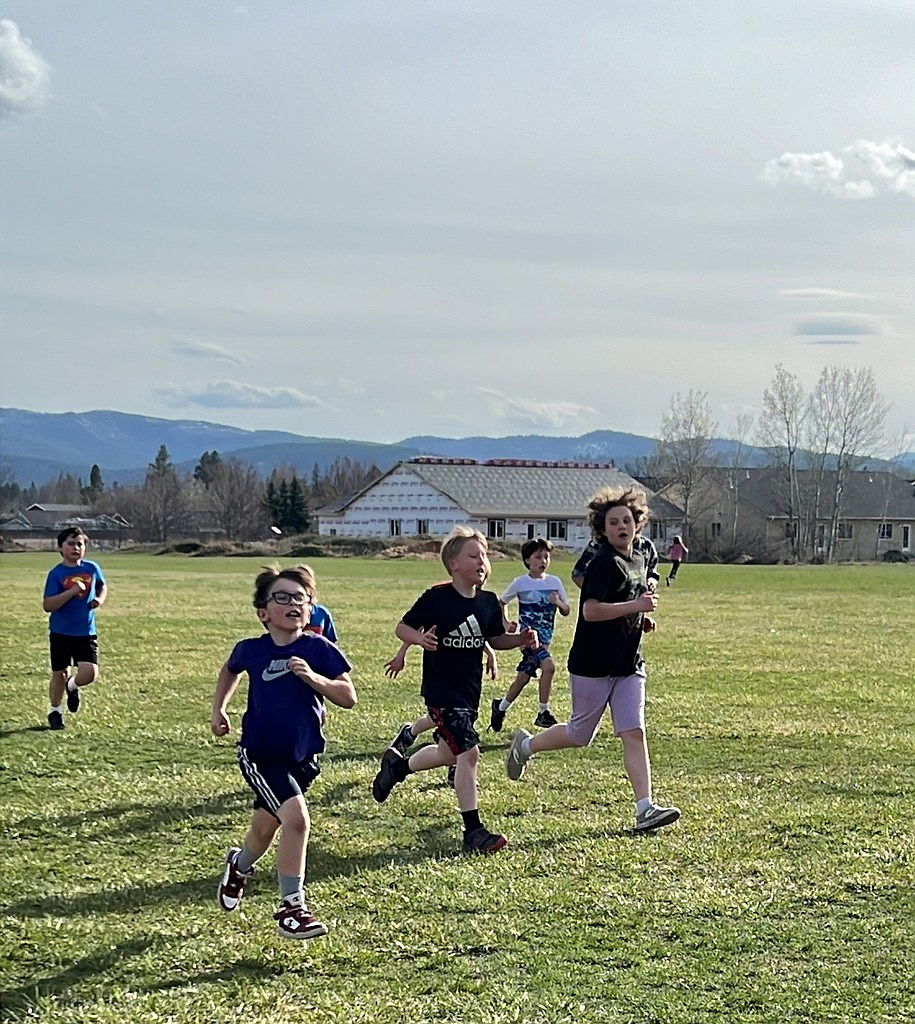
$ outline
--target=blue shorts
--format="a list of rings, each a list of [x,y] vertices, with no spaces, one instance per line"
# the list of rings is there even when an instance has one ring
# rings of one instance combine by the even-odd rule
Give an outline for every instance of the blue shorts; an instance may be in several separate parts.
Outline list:
[[[468,708],[441,708],[427,707],[428,712],[436,727],[436,732],[439,740],[444,740],[452,753],[456,756],[480,745],[480,738],[474,727],[478,714],[477,710]]]
[[[292,764],[260,757],[254,752],[239,745],[236,752],[241,773],[255,795],[254,808],[266,810],[275,817],[280,806],[288,800],[303,795],[321,772],[316,758]]]
[[[522,659],[516,667],[516,671],[532,677],[537,675],[543,661],[551,657],[548,646],[542,645],[535,649],[525,648],[523,652]]]

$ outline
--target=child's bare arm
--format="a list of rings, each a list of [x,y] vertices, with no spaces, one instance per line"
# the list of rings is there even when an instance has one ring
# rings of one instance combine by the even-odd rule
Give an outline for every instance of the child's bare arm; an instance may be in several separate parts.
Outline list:
[[[412,628],[401,620],[395,630],[395,634],[400,640],[408,645],[416,645],[421,647],[425,650],[433,651],[437,649],[436,627],[434,625],[424,630]]]
[[[528,627],[520,631],[512,633],[507,632],[497,636],[489,638],[489,642],[495,650],[506,650],[523,647],[537,647],[539,643],[537,631]]]
[[[96,595],[92,602],[91,601],[89,606],[91,610],[99,607],[107,601],[108,593],[108,588],[106,583],[102,583],[96,590]]]
[[[315,672],[307,661],[297,656],[292,656],[287,663],[290,671],[314,690],[332,703],[343,708],[353,708],[357,701],[355,688],[348,674],[344,673],[332,679]]]
[[[498,677],[498,665],[493,648],[487,641],[484,645],[484,651],[486,658],[486,671],[490,678],[494,680]]]
[[[58,594],[47,596],[43,598],[43,610],[46,612],[52,612],[57,610],[73,598],[80,595],[86,588],[82,580],[74,578],[67,589]]]
[[[407,642],[403,642],[397,652],[389,661],[385,663],[385,675],[391,678],[396,678],[398,674],[402,671],[406,663],[406,655],[408,650],[411,645]]]
[[[656,608],[658,600],[657,596],[654,592],[648,591],[634,600],[623,602],[601,602],[594,599],[587,599],[582,606],[582,616],[586,622],[594,622],[609,621],[635,614],[639,612],[651,612]]]
[[[227,663],[222,666],[218,677],[213,700],[211,719],[211,730],[215,736],[227,735],[231,730],[231,724],[226,711],[227,706],[237,687],[240,678],[239,674],[230,672]]]

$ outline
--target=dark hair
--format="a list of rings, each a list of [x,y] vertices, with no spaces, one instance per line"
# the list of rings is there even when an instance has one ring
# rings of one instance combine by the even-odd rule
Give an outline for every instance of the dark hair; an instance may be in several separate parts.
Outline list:
[[[316,581],[314,571],[305,563],[291,568],[281,569],[277,566],[265,566],[256,578],[253,597],[253,606],[257,609],[267,608],[267,600],[272,586],[278,579],[284,579],[297,583],[302,586],[309,598],[309,602],[313,604],[316,591]]]
[[[629,509],[637,528],[648,519],[649,511],[645,492],[635,488],[607,487],[598,492],[588,504],[589,514],[589,524],[593,536],[598,539],[605,537],[605,523],[606,515],[610,508],[621,506]]]
[[[552,552],[554,546],[551,541],[543,538],[537,538],[526,541],[521,548],[521,556],[524,564],[529,567],[529,560],[537,551],[541,550]]]
[[[67,538],[83,536],[88,542],[89,536],[81,527],[75,526],[70,526],[61,530],[57,536],[57,545],[60,549]]]

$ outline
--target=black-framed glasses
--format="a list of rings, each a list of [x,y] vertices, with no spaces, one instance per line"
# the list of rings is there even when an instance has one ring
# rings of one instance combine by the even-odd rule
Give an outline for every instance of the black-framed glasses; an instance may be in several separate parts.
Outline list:
[[[310,603],[309,595],[303,593],[284,591],[276,591],[267,598],[267,603],[273,601],[280,605],[288,605],[292,604],[303,605]]]

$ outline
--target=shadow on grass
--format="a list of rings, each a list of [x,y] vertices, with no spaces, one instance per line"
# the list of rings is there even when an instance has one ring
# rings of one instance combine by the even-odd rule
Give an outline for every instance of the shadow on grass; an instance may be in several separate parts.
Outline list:
[[[63,828],[79,828],[99,824],[105,837],[128,836],[132,837],[158,831],[161,826],[185,821],[189,818],[201,818],[207,816],[243,815],[251,809],[252,795],[249,790],[241,788],[237,791],[225,793],[190,804],[173,803],[153,805],[138,803],[101,807],[95,810],[49,817],[43,824],[56,832]],[[27,835],[36,833],[36,822],[34,815],[9,825],[11,829]]]
[[[81,959],[55,974],[16,988],[0,991],[0,1019],[21,1019],[37,999],[65,994],[78,985],[83,985],[93,977],[103,977],[122,961],[145,951],[152,945],[164,944],[165,940],[161,938],[153,939],[144,937],[124,941],[109,949],[96,952]]]
[[[24,726],[20,728],[0,730],[0,740],[6,739],[24,733],[35,733],[48,732],[52,731],[47,724]]]

